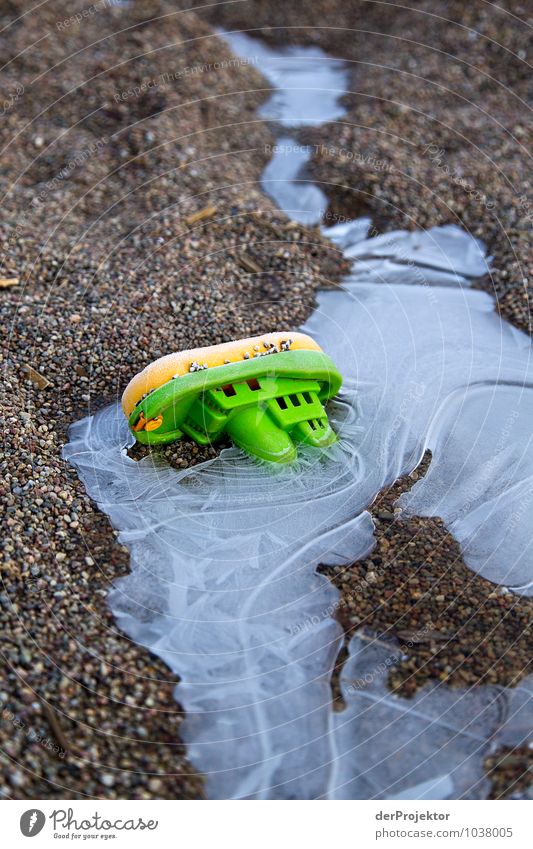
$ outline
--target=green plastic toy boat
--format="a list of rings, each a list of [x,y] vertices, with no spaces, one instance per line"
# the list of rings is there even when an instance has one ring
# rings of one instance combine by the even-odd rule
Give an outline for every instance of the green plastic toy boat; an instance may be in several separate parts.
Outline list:
[[[201,445],[213,443],[225,433],[246,452],[267,461],[286,463],[297,458],[296,442],[323,448],[335,442],[337,438],[329,423],[324,404],[339,391],[342,379],[333,362],[310,337],[303,334],[276,333],[168,355],[155,361],[134,378],[124,392],[122,403],[130,428],[139,442],[146,444],[171,443],[186,434]]]

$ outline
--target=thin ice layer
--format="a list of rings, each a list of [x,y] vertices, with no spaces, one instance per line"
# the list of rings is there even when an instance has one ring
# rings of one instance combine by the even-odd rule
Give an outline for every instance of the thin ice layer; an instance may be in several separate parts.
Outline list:
[[[255,65],[273,86],[273,93],[257,112],[263,119],[285,129],[296,129],[306,126],[318,126],[342,117],[346,112],[340,101],[347,89],[348,71],[345,63],[330,58],[318,47],[289,47],[272,49],[257,39],[239,32],[221,34],[236,54]],[[277,138],[270,161],[263,172],[261,183],[262,188],[291,219],[306,225],[319,224],[329,205],[328,199],[320,187],[305,177],[306,167],[311,158],[312,149],[286,133]]]
[[[353,275],[345,279],[342,292],[321,292],[317,308],[304,328],[326,349],[345,378],[345,385],[357,387],[363,436],[358,445],[361,467],[366,472],[361,487],[374,493],[414,467],[428,448],[434,454],[428,475],[399,501],[407,514],[441,516],[461,544],[466,563],[484,577],[527,594],[533,593],[533,530],[528,518],[533,497],[533,452],[531,448],[531,425],[533,409],[533,370],[530,339],[500,319],[494,312],[493,298],[483,293],[462,288],[409,286],[384,283],[386,268],[380,275],[382,284],[353,282]],[[461,273],[469,265],[469,258],[456,253],[452,262]]]
[[[532,533],[525,513],[514,509],[516,490],[528,479],[528,406],[529,340],[496,317],[489,296],[471,290],[346,283],[343,290],[320,293],[318,307],[305,328],[326,348],[346,376],[342,400],[331,405],[330,418],[342,440],[324,453],[306,449],[295,467],[262,466],[235,449],[225,449],[218,459],[179,473],[148,458],[136,463],[123,450],[132,440],[118,406],[76,424],[64,455],[77,467],[88,491],[111,519],[131,553],[131,575],[117,582],[109,600],[120,625],[133,639],[155,651],[181,679],[175,696],[187,711],[183,734],[192,763],[205,774],[210,797],[255,798],[372,798],[483,797],[486,792],[482,763],[497,725],[492,691],[481,687],[463,697],[445,687],[418,695],[415,703],[387,696],[384,675],[379,678],[382,692],[351,687],[349,677],[362,659],[359,643],[352,642],[343,684],[347,710],[338,716],[331,711],[330,677],[343,635],[332,616],[338,604],[338,591],[314,570],[318,563],[348,563],[365,555],[372,548],[372,523],[365,509],[379,490],[416,465],[427,446],[434,450],[429,475],[412,492],[418,512],[438,513],[475,529],[464,552],[469,565],[490,579],[521,586],[531,579],[531,564],[524,555]],[[520,734],[531,717],[530,695],[520,701]],[[402,742],[402,760],[390,756],[391,741]],[[514,525],[502,521],[502,512],[513,509]],[[497,545],[505,545],[506,557],[491,556]],[[380,746],[366,743],[370,730]],[[507,702],[497,693],[500,714]]]
[[[256,66],[272,85],[274,90],[270,99],[257,111],[264,120],[277,123],[284,127],[318,126],[341,118],[346,113],[339,101],[346,91],[348,80],[348,72],[346,63],[328,56],[317,46],[302,47],[292,46],[271,48],[258,39],[249,36],[243,32],[220,32],[222,36],[237,55]]]
[[[481,242],[454,224],[448,224],[422,231],[406,231],[400,230],[392,231],[347,245],[344,250],[345,257],[351,259],[389,258],[398,262],[430,267],[470,277],[479,277],[489,272],[484,246]]]
[[[332,617],[340,601],[336,588],[314,570],[318,562],[343,563],[365,555],[372,546],[372,525],[367,511],[353,516],[362,468],[348,441],[319,456],[310,451],[294,469],[265,467],[233,449],[224,450],[218,459],[180,473],[146,459],[134,463],[123,449],[131,440],[118,405],[75,425],[65,455],[77,467],[87,489],[120,530],[119,540],[131,549],[131,574],[116,582],[109,599],[121,629],[162,658],[181,679],[175,696],[187,713],[182,732],[192,764],[205,775],[210,798],[484,798],[488,789],[482,766],[484,758],[498,746],[524,743],[531,725],[531,681],[512,692],[489,686],[461,692],[439,684],[426,687],[411,701],[388,694],[387,673],[402,657],[397,647],[353,638],[340,683],[347,710],[332,712],[330,678],[342,641],[342,630]],[[339,404],[333,418],[351,440],[358,438],[355,423]]]
[[[531,449],[533,413],[533,382],[523,383],[517,370],[514,382],[510,374],[486,381],[472,382],[468,389],[458,391],[445,401],[428,435],[428,444],[435,458],[426,476],[398,501],[407,515],[437,515],[442,517],[447,527],[460,543],[464,559],[473,569],[492,581],[512,586],[516,592],[533,596],[533,537],[530,519],[533,502],[533,453]]]
[[[311,149],[298,143],[289,137],[282,137],[277,140],[272,152],[272,158],[264,170],[261,181],[261,187],[291,219],[307,225],[319,224],[328,206],[328,199],[318,186],[303,177],[305,167],[311,158]]]
[[[455,689],[440,683],[428,684],[411,699],[406,700],[390,693],[387,686],[389,671],[403,657],[396,644],[370,640],[357,634],[350,642],[350,656],[341,673],[341,690],[347,709],[333,715],[332,722],[337,755],[328,793],[328,798],[417,799],[484,799],[490,788],[483,769],[484,759],[503,741],[503,730],[508,722],[508,736],[515,739],[521,723],[512,709],[511,693],[495,686]],[[531,700],[528,707],[531,718]]]
[[[65,455],[78,469],[87,490],[111,519],[131,553],[131,574],[117,582],[109,600],[120,625],[134,640],[151,648],[181,679],[176,696],[187,712],[182,732],[193,764],[206,775],[210,797],[315,797],[322,793],[330,759],[327,736],[331,696],[329,681],[343,632],[331,615],[338,603],[338,591],[314,569],[319,562],[344,563],[368,553],[373,543],[371,519],[358,492],[360,470],[357,452],[352,450],[358,429],[351,406],[336,404],[334,421],[342,422],[347,439],[323,453],[307,449],[293,468],[260,465],[236,449],[226,449],[216,460],[179,473],[147,458],[136,463],[123,450],[131,440],[122,411],[114,406],[75,425]]]

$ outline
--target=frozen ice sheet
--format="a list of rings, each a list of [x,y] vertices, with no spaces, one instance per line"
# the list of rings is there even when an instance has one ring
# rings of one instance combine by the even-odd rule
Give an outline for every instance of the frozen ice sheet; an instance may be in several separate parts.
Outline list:
[[[277,140],[272,153],[272,158],[264,170],[261,182],[262,188],[291,219],[307,225],[319,224],[328,206],[328,199],[319,187],[305,178],[305,168],[311,157],[311,149],[299,144],[289,137],[282,137]]]
[[[464,694],[443,686],[430,688],[409,701],[388,695],[384,672],[397,657],[384,665],[353,641],[343,679],[347,711],[335,715],[331,708],[330,677],[343,634],[332,616],[338,603],[338,591],[314,569],[320,562],[348,564],[371,551],[373,526],[366,508],[381,488],[416,466],[428,446],[434,454],[428,474],[400,501],[406,512],[442,516],[462,543],[466,562],[486,578],[522,589],[531,581],[530,528],[527,508],[532,459],[529,447],[531,414],[530,341],[496,317],[490,296],[472,290],[346,283],[342,290],[322,292],[306,328],[330,353],[346,378],[341,398],[331,405],[330,416],[341,441],[323,453],[304,448],[297,464],[287,468],[258,463],[236,449],[225,449],[217,459],[178,473],[147,458],[134,463],[124,449],[132,440],[119,407],[112,407],[74,426],[64,456],[76,465],[88,491],[110,517],[131,554],[131,574],[116,583],[109,601],[121,627],[135,640],[152,649],[181,679],[175,696],[187,711],[182,733],[193,765],[206,775],[210,797],[255,798],[426,798],[431,793],[447,798],[482,798],[488,787],[481,767],[502,726],[502,740],[522,739],[531,723],[531,693],[526,684],[520,692],[478,687]],[[354,688],[352,678],[363,679],[374,662],[370,685]],[[504,708],[514,700],[516,718],[508,725]]]
[[[281,48],[271,48],[263,42],[242,32],[219,32],[236,55],[252,63],[266,78],[273,87],[272,97],[257,111],[262,118],[288,128],[296,128],[304,126],[318,126],[341,118],[346,113],[339,101],[346,92],[349,77],[346,63],[330,57],[317,47],[288,46]]]
[[[108,599],[119,623],[131,638],[153,650],[180,677],[175,696],[187,713],[182,730],[191,762],[206,775],[209,796],[228,798],[484,798],[488,790],[482,760],[500,745],[519,745],[528,739],[532,724],[531,678],[512,691],[489,686],[456,691],[444,685],[428,686],[409,701],[389,694],[386,684],[388,669],[401,658],[397,647],[355,636],[340,680],[347,709],[338,714],[332,711],[330,679],[343,634],[333,617],[339,601],[338,590],[315,570],[318,563],[349,563],[366,555],[373,545],[372,522],[366,509],[380,489],[417,465],[427,447],[434,453],[429,472],[400,502],[405,514],[440,515],[461,543],[467,565],[491,580],[531,593],[533,574],[530,519],[533,470],[530,436],[533,407],[530,340],[496,317],[491,297],[466,288],[470,278],[488,271],[483,244],[451,224],[419,233],[398,231],[368,240],[368,218],[323,230],[354,264],[341,290],[323,292],[306,328],[333,357],[345,378],[342,398],[331,405],[330,415],[341,442],[322,453],[306,449],[291,469],[262,465],[235,449],[225,449],[216,460],[179,472],[146,458],[136,463],[125,454],[132,437],[117,405],[75,424],[64,456],[76,466],[89,494],[109,516],[131,556],[131,574],[116,582]],[[343,115],[339,100],[347,85],[346,69],[314,48],[289,48],[279,53],[242,34],[226,35],[235,51],[255,62],[276,88],[261,115],[289,128],[322,123]],[[305,147],[286,155],[276,154],[264,174],[264,186],[286,212],[301,221],[316,222],[326,203],[320,189],[300,179],[309,154]]]

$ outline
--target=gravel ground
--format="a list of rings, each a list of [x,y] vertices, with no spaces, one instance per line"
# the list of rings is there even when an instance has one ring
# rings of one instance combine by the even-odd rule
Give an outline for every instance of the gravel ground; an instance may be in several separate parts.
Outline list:
[[[0,732],[4,762],[2,792],[11,797],[185,798],[202,796],[201,783],[187,763],[179,740],[180,712],[172,697],[174,682],[165,666],[117,632],[104,600],[111,581],[128,570],[128,553],[117,544],[110,526],[86,496],[75,474],[59,457],[70,423],[118,398],[130,377],[150,360],[169,351],[299,324],[311,311],[315,289],[340,273],[338,258],[317,232],[290,225],[261,194],[256,181],[265,162],[269,132],[254,116],[265,85],[251,66],[237,64],[204,23],[189,13],[151,22],[170,8],[158,2],[143,2],[141,11],[104,8],[79,24],[57,27],[85,7],[82,1],[42,7],[4,30],[1,49],[12,61],[5,71],[7,91],[24,90],[0,121],[3,155],[0,278],[20,280],[0,292],[4,363],[2,496],[7,513],[2,569],[0,638],[4,659]],[[214,453],[186,443],[169,448],[169,458],[182,467]],[[1,24],[12,22],[24,5],[12,3]],[[45,32],[46,45],[23,52]],[[196,223],[188,217],[214,206]],[[121,94],[145,83],[140,95]]]
[[[152,359],[171,350],[297,325],[309,314],[317,286],[333,284],[346,268],[318,232],[288,223],[262,195],[257,184],[271,137],[254,113],[267,88],[252,66],[234,62],[203,20],[189,12],[174,14],[177,5],[149,0],[138,9],[103,6],[79,23],[73,17],[85,7],[80,0],[49,4],[23,17],[24,3],[3,5],[1,54],[11,60],[2,73],[8,97],[0,123],[2,210],[0,218],[0,278],[20,281],[0,291],[4,365],[2,493],[7,510],[0,604],[0,639],[5,661],[0,730],[5,779],[1,790],[8,797],[197,798],[203,793],[179,742],[180,711],[172,699],[174,681],[165,666],[118,632],[104,602],[110,582],[128,569],[128,556],[60,456],[69,423],[117,398],[130,376]],[[489,681],[511,684],[524,674],[531,651],[531,603],[506,596],[465,568],[456,545],[437,520],[391,520],[394,491],[375,503],[378,545],[372,557],[349,571],[327,570],[343,591],[342,620],[348,631],[361,623],[402,638],[432,622],[431,640],[414,643],[390,684],[406,694],[432,676],[459,684]],[[369,210],[381,229],[397,225],[421,226],[477,216],[456,185],[443,178],[435,199],[416,182],[432,187],[442,170],[414,149],[417,142],[445,144],[413,124],[410,107],[373,104],[363,86],[402,85],[407,78],[365,67],[372,50],[361,35],[312,28],[326,4],[318,3],[302,15],[299,2],[276,8],[276,22],[295,25],[292,38],[312,40],[350,60],[357,53],[357,95],[349,96],[347,122],[317,133],[315,141],[394,158],[396,170],[386,173],[322,151],[315,159],[314,172],[331,186],[332,208],[345,216]],[[483,207],[476,225],[495,255],[497,272],[487,284],[498,292],[500,308],[520,326],[526,327],[527,299],[515,269],[523,264],[522,215],[527,209],[470,144],[446,149],[446,161],[462,162],[467,175],[487,176],[510,239],[507,254],[500,224]],[[518,150],[478,109],[456,109],[451,95],[430,98],[432,110],[447,108],[513,182],[521,174]],[[522,126],[523,114],[491,84],[481,90],[477,72],[464,70],[463,85],[508,127]],[[498,797],[525,771],[524,753],[505,753],[505,769],[491,763]],[[503,50],[471,42],[508,86],[515,67]],[[181,442],[163,452],[179,468],[214,453]],[[424,49],[405,56],[382,38],[389,61],[422,63],[413,71],[430,80]],[[260,2],[237,4],[239,15],[260,25],[273,7]],[[519,48],[520,31],[507,17],[497,31],[500,42]],[[416,38],[450,49],[448,30],[440,27]],[[368,29],[378,28],[385,11],[364,3]],[[456,66],[448,61],[435,64],[433,72],[443,83]],[[344,5],[327,3],[337,22],[344,20]],[[485,6],[475,4],[462,15],[486,17]],[[354,116],[364,107],[364,126],[358,129]],[[405,36],[404,11],[394,10]],[[453,123],[446,144],[459,139]],[[405,92],[404,102],[413,105],[415,92]],[[413,170],[400,175],[400,159]]]

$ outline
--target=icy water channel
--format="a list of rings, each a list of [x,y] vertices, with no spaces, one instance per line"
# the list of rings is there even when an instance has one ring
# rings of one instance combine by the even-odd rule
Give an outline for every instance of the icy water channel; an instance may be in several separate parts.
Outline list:
[[[371,552],[374,542],[372,521],[367,509],[379,490],[416,466],[428,448],[433,453],[429,472],[399,501],[404,515],[440,516],[459,542],[468,567],[511,592],[533,595],[533,453],[530,445],[533,416],[533,375],[530,339],[497,317],[491,296],[469,288],[472,280],[489,269],[484,245],[452,224],[420,232],[398,231],[368,239],[369,220],[358,220],[323,230],[353,265],[340,290],[322,292],[305,327],[332,357],[346,378],[340,398],[331,405],[330,417],[341,441],[323,454],[307,449],[291,469],[262,466],[235,448],[224,449],[216,460],[179,472],[147,458],[136,463],[126,455],[132,440],[120,408],[114,405],[74,425],[64,455],[77,469],[88,492],[108,516],[131,555],[131,574],[116,582],[108,600],[122,630],[155,653],[180,677],[175,696],[187,713],[182,730],[190,761],[205,777],[210,798],[362,798],[385,799],[486,798],[489,787],[481,764],[498,746],[524,743],[531,729],[532,678],[513,689],[488,686],[458,690],[435,682],[407,701],[387,691],[389,669],[402,658],[398,647],[360,634],[352,638],[340,681],[346,709],[333,712],[330,681],[344,635],[334,616],[340,593],[315,569],[319,563],[348,565]],[[296,131],[340,118],[349,75],[345,67],[316,48],[273,49],[241,33],[224,35],[235,53],[254,61],[273,86],[273,95],[259,113],[274,126],[278,142],[261,184],[288,216],[306,225],[320,222],[328,198],[304,176],[311,151],[294,137]]]

